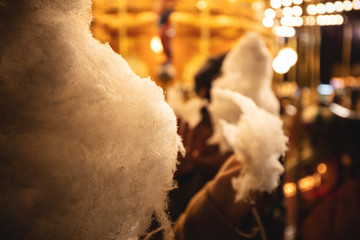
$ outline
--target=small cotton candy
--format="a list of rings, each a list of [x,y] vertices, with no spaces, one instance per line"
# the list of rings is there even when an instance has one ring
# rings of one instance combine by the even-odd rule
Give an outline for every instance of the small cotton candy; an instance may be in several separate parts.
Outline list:
[[[187,123],[191,129],[195,128],[199,124],[202,119],[201,110],[203,107],[207,106],[208,102],[207,100],[198,97],[194,97],[186,101],[184,99],[182,91],[176,87],[172,87],[167,89],[166,99],[168,103],[173,109],[176,115],[181,118],[181,120]]]
[[[271,88],[272,76],[273,76],[272,67],[272,58],[261,35],[255,32],[248,32],[240,39],[235,47],[227,54],[221,67],[222,75],[213,82],[210,92],[211,96],[211,101],[208,107],[210,113],[214,131],[212,136],[208,140],[208,144],[218,144],[221,152],[231,151],[232,147],[227,142],[223,135],[223,130],[219,123],[221,119],[233,124],[237,123],[240,115],[240,111],[233,101],[213,93],[213,88],[230,89],[252,99],[259,107],[264,109],[271,113],[279,115],[280,104]]]
[[[264,40],[260,34],[255,32],[248,32],[242,37],[241,37],[235,47],[227,54],[221,67],[222,76],[215,80],[212,86],[229,89],[240,93],[250,98],[260,107],[274,114],[279,114],[280,105],[276,97],[271,88],[273,74],[272,67],[272,56],[266,45]]]
[[[0,239],[47,240],[63,240],[136,239],[145,232],[155,215],[165,230],[165,239],[172,239],[171,225],[165,212],[168,190],[173,187],[173,176],[176,166],[177,153],[181,143],[177,133],[176,118],[174,112],[165,101],[162,90],[149,79],[141,78],[135,75],[123,58],[117,54],[106,44],[102,44],[93,38],[89,29],[91,0],[0,0],[0,197]]]
[[[233,178],[232,183],[233,187],[236,192],[236,201],[247,199],[251,193],[257,190],[271,192],[278,186],[281,173],[285,170],[279,161],[279,157],[285,154],[287,148],[286,144],[288,139],[283,132],[281,119],[277,116],[270,113],[258,107],[251,99],[230,90],[226,90],[215,88],[213,94],[219,97],[225,98],[233,102],[241,110],[241,114],[239,120],[236,124],[229,123],[223,120],[220,122],[226,139],[233,149],[236,154],[240,154],[244,156],[244,166],[239,176]]]

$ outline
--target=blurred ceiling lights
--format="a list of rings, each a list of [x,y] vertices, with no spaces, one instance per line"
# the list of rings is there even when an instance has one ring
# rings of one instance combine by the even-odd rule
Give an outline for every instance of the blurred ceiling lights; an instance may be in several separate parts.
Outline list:
[[[268,28],[273,27],[273,30],[276,35],[286,37],[291,36],[288,32],[284,35],[283,31],[278,31],[276,27],[288,27],[292,28],[296,27],[320,25],[321,26],[340,25],[344,23],[344,18],[341,13],[345,11],[360,10],[360,0],[348,0],[314,4],[310,3],[310,1],[303,2],[303,0],[270,0],[270,7],[264,11],[263,25]]]

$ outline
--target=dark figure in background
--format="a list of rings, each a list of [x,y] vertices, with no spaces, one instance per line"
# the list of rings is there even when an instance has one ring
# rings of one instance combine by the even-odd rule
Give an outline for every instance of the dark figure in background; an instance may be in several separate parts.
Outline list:
[[[179,187],[170,193],[170,214],[173,221],[177,220],[179,215],[183,212],[191,197],[204,186],[207,182],[213,178],[220,167],[231,154],[231,151],[221,155],[218,145],[207,145],[206,141],[213,134],[213,129],[209,113],[206,108],[202,108],[202,120],[195,128],[191,130],[184,124],[179,123],[179,134],[183,137],[184,145],[187,151],[185,158],[180,160],[181,164],[179,165],[178,170],[175,174]],[[272,240],[278,240],[282,239],[285,225],[285,210],[283,204],[282,185],[281,183],[277,190],[272,194],[263,193],[261,197],[261,203],[257,205],[260,214],[261,220],[264,226],[267,239]],[[219,55],[208,59],[208,60],[198,72],[195,76],[195,86],[196,92],[200,97],[209,99],[211,101],[210,91],[212,82],[221,75],[221,65],[227,53]],[[248,221],[249,223],[253,222],[251,213],[244,217],[244,222]]]
[[[159,67],[158,72],[158,76],[161,81],[165,84],[169,82],[174,77],[175,71],[172,65],[172,52],[171,39],[174,33],[171,24],[170,17],[173,11],[175,0],[163,0],[160,7],[159,12],[159,18],[158,22],[159,34],[163,48],[166,60]]]

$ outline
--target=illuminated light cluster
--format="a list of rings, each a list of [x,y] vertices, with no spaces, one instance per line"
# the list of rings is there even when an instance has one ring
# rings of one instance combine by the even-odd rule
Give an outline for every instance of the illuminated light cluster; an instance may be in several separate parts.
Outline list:
[[[321,26],[338,25],[339,25],[343,24],[344,20],[344,18],[340,15],[320,15],[316,17],[316,23]]]
[[[304,192],[307,191],[311,190],[315,187],[317,187],[321,185],[321,175],[317,173],[314,174],[303,178],[302,178],[298,181],[297,185],[300,191]],[[284,192],[285,194],[285,190],[284,188]]]
[[[346,0],[343,2],[339,1],[333,2],[335,3],[329,2],[325,3],[327,4],[320,3],[316,5],[314,4],[309,4],[307,7],[307,14],[311,15],[322,14],[328,13],[328,14],[336,12],[340,13],[344,11],[359,10],[360,8],[360,0],[348,1],[350,0]]]
[[[303,21],[303,25],[308,26],[312,26],[317,24],[321,26],[338,25],[339,25],[343,24],[344,20],[343,16],[336,14],[338,15],[328,15],[310,16],[306,16],[302,17]]]
[[[274,59],[272,64],[274,71],[280,74],[283,74],[289,71],[290,67],[294,66],[296,64],[298,57],[298,56],[295,50],[291,48],[287,47],[282,49],[281,49],[278,54]]]
[[[299,27],[303,25],[303,19],[300,17],[282,17],[280,20],[281,25],[291,27]]]
[[[280,27],[295,27],[320,25],[321,26],[342,25],[344,22],[344,18],[340,15],[343,11],[360,10],[360,0],[347,0],[314,4],[310,0],[306,0],[306,9],[301,7],[300,4],[303,4],[303,0],[270,0],[270,4],[271,8],[266,9],[263,20],[263,25],[268,28],[273,27],[279,29],[272,29],[277,36],[294,36],[293,30],[287,29],[282,29],[275,25],[279,22]],[[280,20],[275,22],[275,18]]]
[[[284,184],[283,189],[284,197],[289,198],[293,196],[297,193],[297,189],[298,189],[303,192],[309,191],[321,185],[322,177],[327,171],[327,167],[325,163],[319,163],[317,167],[317,172],[312,175],[310,175],[300,179],[296,184],[293,182],[289,182]]]
[[[274,21],[273,19],[275,18],[276,14],[275,10],[274,10],[270,8],[269,8],[267,9],[266,9],[264,13],[265,17],[263,19],[263,24],[264,26],[269,28],[273,26],[274,25]]]
[[[293,27],[281,26],[277,26],[273,28],[273,33],[278,36],[283,37],[294,37],[296,33],[295,29]]]
[[[303,16],[304,24],[304,25],[308,26],[312,26],[316,24],[316,18],[313,16],[305,16],[304,18]]]

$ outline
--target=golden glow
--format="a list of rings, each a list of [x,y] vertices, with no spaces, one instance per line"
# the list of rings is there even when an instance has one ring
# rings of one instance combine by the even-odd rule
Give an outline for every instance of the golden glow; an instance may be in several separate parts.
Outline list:
[[[285,183],[283,187],[284,196],[287,198],[291,197],[295,195],[297,191],[296,184],[292,182],[288,182],[290,183]]]
[[[263,10],[263,6],[262,2],[258,1],[254,2],[251,4],[252,9],[256,12],[262,11]]]
[[[150,46],[153,52],[157,53],[161,53],[163,51],[163,47],[159,36],[155,36],[151,39],[150,44]]]
[[[313,176],[308,176],[303,178],[298,181],[298,186],[301,191],[308,191],[314,188],[315,184],[315,180]]]
[[[327,167],[325,163],[321,163],[319,164],[318,164],[317,168],[317,172],[321,174],[325,174],[327,171]]]
[[[293,0],[293,3],[297,5],[304,3],[303,2],[303,0]]]
[[[196,7],[200,10],[202,10],[206,9],[207,5],[207,3],[205,1],[201,0],[196,3]]]

